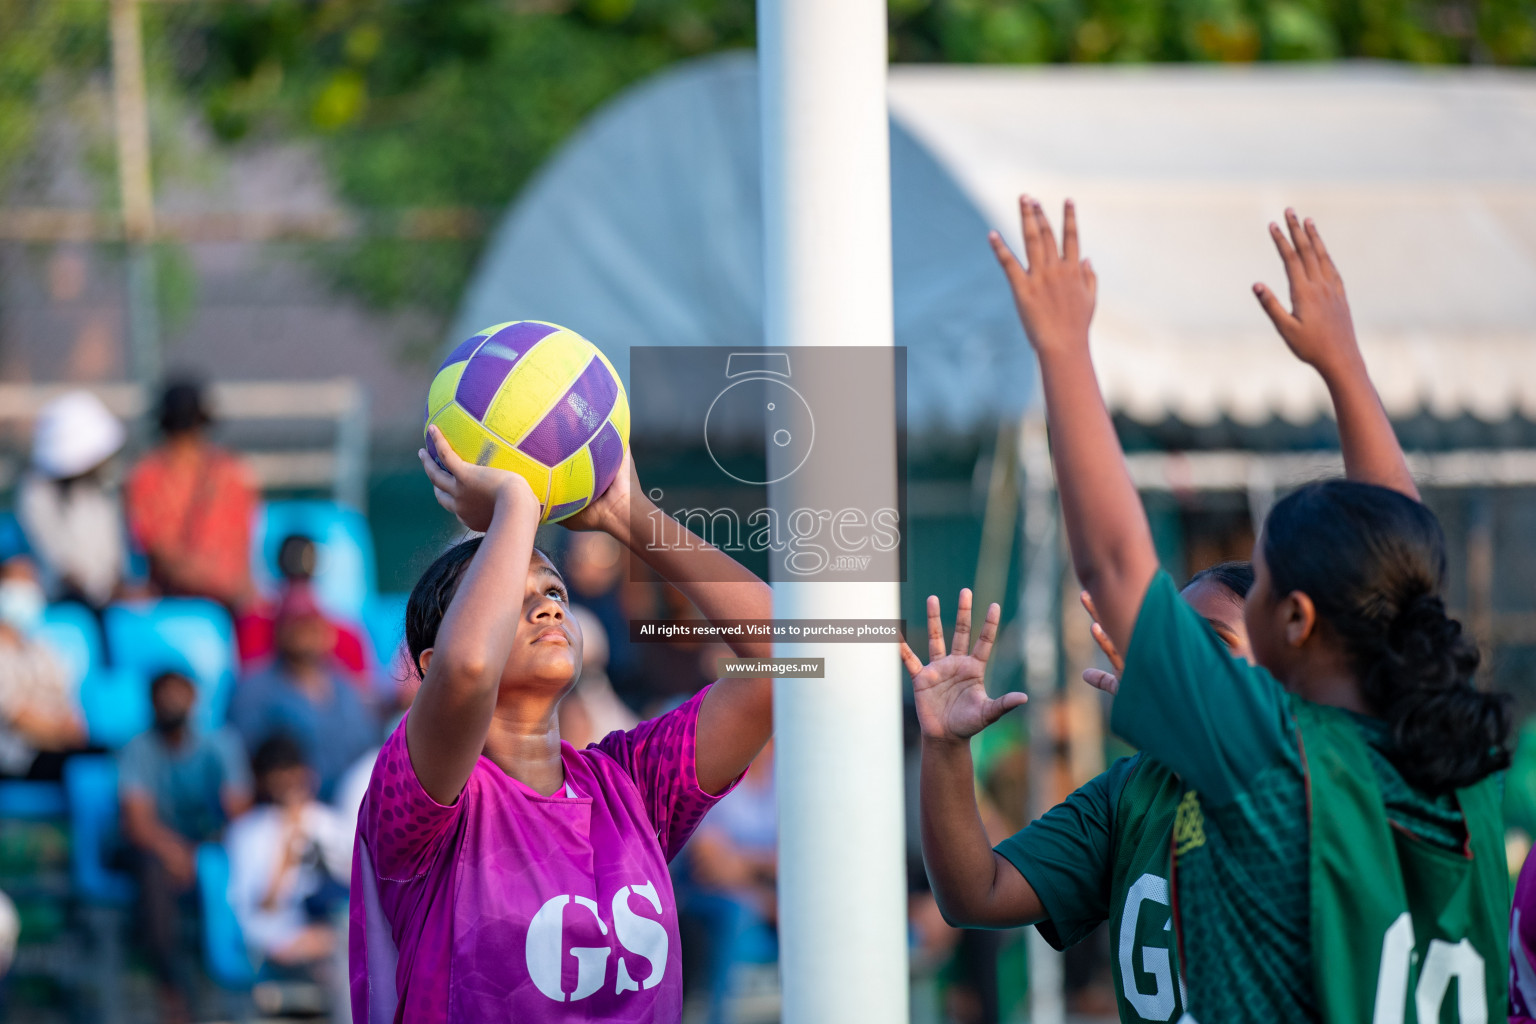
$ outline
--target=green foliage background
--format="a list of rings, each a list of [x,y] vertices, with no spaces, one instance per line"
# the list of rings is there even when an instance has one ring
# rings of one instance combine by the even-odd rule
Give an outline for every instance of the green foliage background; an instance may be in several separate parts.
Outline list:
[[[272,138],[306,138],[318,145],[340,197],[361,210],[463,206],[492,217],[587,114],[622,88],[679,58],[754,44],[754,5],[748,0],[193,0],[144,6],[146,45],[157,110],[200,113],[216,138],[229,147]],[[891,56],[896,61],[993,62],[1068,62],[1316,60],[1357,57],[1432,63],[1536,64],[1536,0],[890,0]],[[0,0],[0,188],[28,152],[46,96],[69,81],[103,80],[109,69],[105,0]],[[439,325],[451,311],[479,252],[480,240],[371,241],[315,249],[315,262],[337,288],[383,310],[411,309]]]

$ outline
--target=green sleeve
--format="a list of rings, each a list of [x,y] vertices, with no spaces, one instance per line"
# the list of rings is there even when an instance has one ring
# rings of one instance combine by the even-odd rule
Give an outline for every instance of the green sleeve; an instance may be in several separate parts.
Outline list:
[[[1160,571],[1154,578],[1140,608],[1111,717],[1112,730],[1181,777],[1186,784],[1217,805],[1229,802],[1265,767],[1294,757],[1295,744],[1283,690],[1268,672],[1233,657],[1208,624],[1182,599],[1168,573]]]
[[[994,848],[1020,872],[1040,899],[1048,918],[1036,927],[1053,947],[1062,950],[1082,940],[1100,923],[1108,919],[1114,807],[1137,758],[1133,757],[1119,760],[1111,768],[1083,785],[1061,803]]]

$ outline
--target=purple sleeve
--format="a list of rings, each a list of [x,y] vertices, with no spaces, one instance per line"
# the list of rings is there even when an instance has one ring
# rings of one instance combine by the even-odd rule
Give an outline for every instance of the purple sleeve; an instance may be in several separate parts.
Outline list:
[[[1536,854],[1527,855],[1514,891],[1510,940],[1510,994],[1512,1018],[1528,1018],[1536,1015]]]
[[[699,708],[709,689],[705,687],[681,706],[654,719],[641,722],[632,730],[612,732],[594,746],[618,762],[638,786],[665,854],[669,861],[678,853],[700,823],[706,812],[739,782],[739,778],[719,794],[711,795],[702,790],[697,780],[695,746]]]
[[[385,742],[376,760],[365,797],[359,811],[357,834],[366,843],[378,877],[395,881],[404,881],[417,877],[428,868],[458,819],[470,789],[469,783],[454,805],[441,805],[425,791],[416,774],[407,749],[405,719]]]

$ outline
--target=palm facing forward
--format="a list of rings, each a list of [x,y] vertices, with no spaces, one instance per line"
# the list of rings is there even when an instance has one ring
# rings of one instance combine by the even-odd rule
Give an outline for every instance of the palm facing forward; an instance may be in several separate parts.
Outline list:
[[[928,597],[927,610],[930,663],[926,667],[904,642],[901,646],[902,660],[912,675],[916,710],[923,737],[936,740],[967,740],[1028,699],[1023,693],[1015,692],[989,699],[984,686],[984,670],[995,639],[1000,613],[998,604],[990,605],[978,639],[969,653],[972,593],[966,588],[960,592],[951,652],[946,653],[938,597]]]

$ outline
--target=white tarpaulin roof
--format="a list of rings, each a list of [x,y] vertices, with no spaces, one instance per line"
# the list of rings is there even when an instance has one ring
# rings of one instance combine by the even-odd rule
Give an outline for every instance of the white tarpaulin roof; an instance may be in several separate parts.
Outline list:
[[[1142,421],[1310,421],[1327,411],[1327,393],[1283,347],[1248,289],[1258,279],[1284,293],[1283,273],[1264,228],[1289,204],[1316,218],[1347,282],[1362,345],[1391,413],[1536,418],[1536,74],[1346,66],[1047,68],[900,65],[891,71],[897,342],[909,346],[910,412],[916,425],[940,421],[962,428],[1019,405],[1033,390],[1033,370],[982,234],[985,221],[1017,242],[1015,196],[1026,190],[1055,206],[1068,193],[1078,201],[1084,243],[1101,279],[1093,344],[1110,405]],[[755,344],[760,338],[761,278],[755,75],[750,57],[739,55],[689,64],[644,83],[598,114],[530,186],[498,232],[455,324],[455,339],[499,320],[527,317],[565,322],[607,348],[623,370],[628,344]]]
[[[1026,189],[1054,204],[1070,193],[1079,205],[1085,246],[1101,279],[1094,348],[1102,384],[1111,404],[1137,418],[1206,422],[1225,414],[1240,421],[1311,420],[1327,408],[1327,396],[1312,374],[1284,351],[1248,288],[1260,279],[1285,295],[1282,269],[1264,229],[1288,204],[1315,218],[1345,278],[1363,347],[1391,413],[1502,419],[1517,412],[1536,418],[1536,74],[1363,66],[1271,67],[1241,68],[899,68],[891,74],[891,109],[961,182],[989,220],[1017,239],[1015,195]]]

